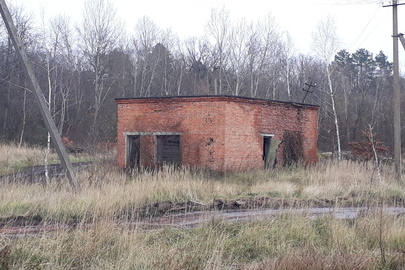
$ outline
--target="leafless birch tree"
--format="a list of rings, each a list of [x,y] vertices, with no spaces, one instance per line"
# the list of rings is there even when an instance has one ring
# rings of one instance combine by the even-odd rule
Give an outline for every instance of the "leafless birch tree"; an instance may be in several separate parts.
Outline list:
[[[327,91],[329,95],[331,104],[331,108],[333,115],[336,135],[337,149],[338,160],[341,160],[341,142],[340,133],[339,122],[335,99],[335,89],[332,80],[332,75],[333,71],[331,68],[330,64],[334,56],[337,52],[339,48],[340,44],[337,34],[336,24],[334,18],[328,15],[326,18],[318,22],[316,29],[312,34],[313,42],[313,50],[316,56],[318,56],[324,62],[325,66],[325,72],[327,80]]]
[[[206,26],[206,31],[209,39],[212,40],[212,47],[213,58],[215,63],[213,67],[214,75],[214,90],[215,94],[223,94],[223,91],[225,91],[223,77],[227,68],[228,62],[228,41],[230,33],[229,31],[231,28],[231,23],[229,15],[229,11],[224,9],[218,10],[213,9],[209,20]]]

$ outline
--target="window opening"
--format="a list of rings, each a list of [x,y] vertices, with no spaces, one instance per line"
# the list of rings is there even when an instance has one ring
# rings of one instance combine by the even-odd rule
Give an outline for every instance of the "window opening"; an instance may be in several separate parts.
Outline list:
[[[173,165],[177,165],[177,166],[181,165],[181,152],[180,135],[158,135],[157,137],[156,135],[157,143],[157,161],[158,165],[162,165],[166,164]]]

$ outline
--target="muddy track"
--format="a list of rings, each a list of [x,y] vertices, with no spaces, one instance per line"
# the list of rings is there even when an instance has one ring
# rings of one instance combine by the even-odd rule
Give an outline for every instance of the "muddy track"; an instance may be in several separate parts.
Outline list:
[[[331,201],[307,201],[292,199],[288,200],[284,199],[270,198],[246,198],[248,199],[228,200],[224,201],[218,199],[214,200],[212,204],[203,204],[196,202],[190,202],[174,204],[168,201],[144,206],[133,211],[133,213],[126,212],[118,213],[115,219],[111,221],[111,225],[117,228],[132,228],[146,232],[164,228],[185,229],[189,229],[201,226],[215,219],[230,222],[240,222],[258,220],[272,220],[283,214],[292,214],[303,215],[309,218],[315,218],[321,216],[331,216],[338,219],[350,219],[355,218],[368,211],[375,211],[382,208],[373,208],[361,206],[335,206]],[[34,216],[20,216],[16,217],[0,218],[0,236],[9,238],[32,237],[39,237],[45,235],[51,236],[60,231],[73,230],[77,228],[89,228],[95,225],[94,223],[76,220],[72,220],[61,222],[44,221],[40,215]],[[383,207],[384,214],[393,215],[405,215],[405,207]]]
[[[257,198],[242,198],[229,200],[215,199],[210,203],[191,201],[176,203],[169,201],[158,202],[153,204],[148,204],[136,209],[131,208],[117,213],[111,221],[113,227],[132,227],[144,231],[149,231],[162,228],[188,229],[200,226],[214,219],[218,219],[230,222],[240,222],[254,220],[273,219],[282,214],[290,213],[304,215],[310,218],[327,215],[342,219],[354,218],[370,208],[354,204],[352,200],[345,198],[338,198],[334,200],[307,200],[263,197]],[[54,234],[61,230],[68,230],[91,227],[94,223],[79,218],[60,222],[45,220],[41,215],[29,216],[0,217],[0,236],[12,238],[19,237],[37,237],[46,234]],[[32,183],[45,182],[45,166],[35,166],[26,171],[6,176],[0,176],[0,181],[7,181]],[[64,177],[63,168],[59,165],[49,165],[49,171],[50,177]],[[388,214],[399,215],[405,214],[405,207],[385,207],[384,211]],[[92,162],[73,163],[76,170],[88,168]],[[404,201],[395,201],[395,205],[405,205]]]

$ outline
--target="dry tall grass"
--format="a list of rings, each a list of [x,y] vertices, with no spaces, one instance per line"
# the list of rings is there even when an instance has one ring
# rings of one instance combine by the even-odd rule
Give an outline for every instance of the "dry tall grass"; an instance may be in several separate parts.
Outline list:
[[[360,164],[355,162],[344,161],[340,162],[322,162],[312,167],[301,167],[270,171],[261,171],[229,175],[222,177],[215,177],[201,171],[194,172],[186,169],[182,170],[174,170],[169,167],[157,172],[144,172],[130,176],[121,170],[116,168],[113,163],[96,163],[88,169],[77,174],[82,187],[82,192],[73,195],[65,179],[54,179],[50,185],[44,185],[40,183],[32,184],[0,183],[0,212],[4,216],[33,215],[39,214],[47,219],[55,220],[61,220],[73,218],[86,219],[96,217],[109,217],[118,213],[129,213],[143,205],[164,201],[179,202],[195,201],[207,204],[217,198],[224,199],[233,199],[245,197],[274,197],[286,199],[295,198],[306,200],[322,200],[343,202],[347,205],[369,204],[378,203],[383,198],[386,203],[394,204],[402,201],[405,197],[405,191],[401,184],[395,181],[390,167],[383,170],[383,178],[381,182],[377,181],[369,164]]]
[[[385,221],[383,231],[385,235],[381,242],[378,238],[380,228],[379,217],[368,213],[361,218],[347,221],[324,218],[312,220],[300,215],[284,215],[272,220],[241,223],[229,223],[219,220],[214,220],[199,228],[187,230],[179,230],[167,229],[145,232],[129,227],[116,227],[109,221],[98,222],[91,227],[79,227],[73,230],[61,230],[54,234],[37,238],[1,239],[1,245],[11,250],[1,258],[9,269],[220,269],[371,269],[401,269],[405,264],[404,252],[405,248],[404,217],[383,217]],[[384,246],[384,254],[381,253],[380,245]],[[393,228],[390,224],[397,224]]]
[[[7,174],[15,172],[16,170],[20,170],[23,167],[37,165],[42,164],[45,156],[45,149],[38,147],[30,147],[26,146],[22,147],[18,147],[17,145],[11,144],[0,144],[0,153],[2,153],[0,156],[0,174]],[[53,159],[57,158],[54,155]]]
[[[0,183],[0,217],[30,216],[41,215],[44,224],[58,221],[62,225],[73,219],[78,222],[75,228],[62,228],[55,232],[35,237],[0,239],[0,269],[400,269],[405,266],[405,216],[386,216],[378,211],[368,211],[356,219],[338,220],[331,217],[312,219],[305,215],[285,214],[265,220],[239,223],[230,223],[220,220],[214,220],[196,229],[182,230],[164,229],[146,232],[129,225],[116,226],[121,220],[125,220],[144,204],[166,201],[178,202],[191,201],[210,203],[216,198],[225,199],[247,197],[274,197],[286,199],[319,200],[337,201],[355,205],[377,206],[383,201],[387,204],[399,204],[405,198],[404,187],[395,181],[390,167],[383,167],[381,182],[376,178],[372,165],[346,161],[342,162],[325,161],[311,167],[297,167],[280,170],[251,172],[222,176],[213,176],[201,171],[175,170],[169,167],[157,172],[144,172],[130,176],[116,168],[113,163],[95,163],[88,169],[77,174],[83,190],[73,195],[65,179],[54,179],[50,185],[13,183]]]
[[[46,153],[46,149],[41,147],[35,146],[24,146],[20,147],[15,144],[0,144],[0,175],[4,175],[16,173],[22,171],[28,167],[40,165],[44,165],[44,161]],[[82,161],[95,160],[100,159],[100,156],[92,157],[87,154],[73,155],[73,153],[70,157],[72,161]],[[54,151],[51,151],[48,160],[49,164],[55,164],[60,163],[58,156]]]

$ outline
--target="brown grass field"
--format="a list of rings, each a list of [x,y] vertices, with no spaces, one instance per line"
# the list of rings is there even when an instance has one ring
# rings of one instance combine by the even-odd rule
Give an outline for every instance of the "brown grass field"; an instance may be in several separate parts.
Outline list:
[[[1,223],[0,258],[0,269],[405,269],[405,215],[385,215],[381,206],[402,206],[405,198],[405,185],[395,181],[392,168],[388,165],[382,165],[379,179],[373,164],[350,161],[340,161],[322,160],[315,166],[296,166],[282,169],[222,175],[213,175],[203,171],[177,170],[167,167],[157,172],[145,172],[129,175],[114,166],[114,153],[98,154],[88,169],[78,172],[77,176],[81,186],[81,191],[73,194],[66,178],[53,178],[50,184],[4,181],[0,182],[0,219]],[[304,203],[299,207],[310,207],[314,201],[327,202],[334,207],[363,205],[371,208],[355,218],[343,220],[330,217],[309,218],[306,214],[283,213],[273,218],[231,223],[221,219],[213,219],[195,228],[182,230],[170,228],[146,230],[130,224],[135,220],[154,218],[152,216],[136,214],[143,206],[168,201],[174,204],[189,201],[210,204],[216,199],[226,200],[263,197],[288,201],[299,200]],[[0,160],[1,174],[11,173],[43,162],[44,149],[28,147],[19,148],[12,145],[0,145],[1,156]],[[17,237],[8,231],[18,225],[28,227],[31,222],[36,222],[44,227],[44,232]],[[47,233],[45,228],[49,225],[56,227],[54,231]],[[77,160],[89,160],[88,156],[76,156]]]

